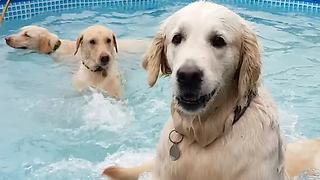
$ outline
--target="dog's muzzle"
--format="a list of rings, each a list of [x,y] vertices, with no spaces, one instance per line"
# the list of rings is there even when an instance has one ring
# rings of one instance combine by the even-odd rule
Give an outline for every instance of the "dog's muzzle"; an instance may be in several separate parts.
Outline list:
[[[178,103],[178,105],[186,111],[193,112],[197,111],[200,109],[204,108],[211,99],[215,96],[217,89],[215,89],[208,94],[202,95],[200,96],[196,94],[193,94],[193,93],[176,96],[176,99]]]
[[[13,48],[18,49],[27,49],[27,47],[25,46],[15,46],[11,43],[13,42],[11,37],[6,37],[5,40],[7,45]]]
[[[179,105],[183,110],[191,112],[194,112],[206,106],[206,105],[209,101],[215,94],[216,93],[216,89],[212,91],[208,94],[203,95],[202,90],[202,86],[204,74],[202,70],[198,67],[195,65],[184,65],[178,69],[176,77],[177,77],[176,81],[177,81],[178,90],[178,94],[176,95],[176,99]]]

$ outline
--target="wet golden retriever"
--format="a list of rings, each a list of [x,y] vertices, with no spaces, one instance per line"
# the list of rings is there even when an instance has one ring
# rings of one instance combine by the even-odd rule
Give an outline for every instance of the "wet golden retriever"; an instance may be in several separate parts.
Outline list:
[[[259,47],[255,33],[244,19],[225,7],[209,2],[195,2],[181,9],[165,20],[145,56],[143,66],[148,71],[148,82],[151,87],[155,84],[160,74],[171,76],[172,91],[171,116],[162,131],[155,161],[133,168],[125,169],[114,167],[107,168],[103,173],[113,179],[122,180],[137,179],[141,172],[151,170],[153,180],[286,180],[290,178],[287,174],[287,170],[291,176],[308,167],[294,155],[300,155],[305,152],[311,153],[302,159],[308,162],[310,169],[316,167],[312,160],[319,151],[319,142],[311,140],[309,145],[305,147],[306,142],[289,145],[289,152],[285,155],[279,127],[277,110],[274,103],[260,82],[261,74],[261,61]],[[285,164],[289,169],[285,170]],[[293,168],[299,165],[303,167]]]

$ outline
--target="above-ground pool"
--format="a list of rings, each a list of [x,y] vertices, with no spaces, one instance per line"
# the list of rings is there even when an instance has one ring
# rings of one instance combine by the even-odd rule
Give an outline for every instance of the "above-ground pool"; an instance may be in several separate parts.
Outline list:
[[[117,164],[125,166],[135,165],[153,157],[155,146],[164,123],[169,118],[170,86],[167,78],[162,78],[154,88],[148,88],[146,80],[146,74],[141,67],[141,56],[127,56],[119,59],[119,63],[125,95],[122,101],[113,100],[97,92],[91,91],[81,94],[75,91],[71,83],[72,70],[68,65],[53,62],[48,56],[9,48],[2,39],[0,46],[0,179],[20,180],[31,179],[55,180],[76,179],[101,179],[101,168],[111,164]],[[258,5],[249,1],[236,1],[217,1],[230,8],[255,25],[263,51],[263,82],[274,98],[278,106],[282,131],[286,143],[299,139],[320,137],[320,20],[319,11],[301,10],[279,6],[274,8],[266,2]],[[190,2],[187,1],[150,1],[146,1],[138,6],[131,5],[139,1],[131,1],[130,8],[123,5],[68,10],[57,13],[45,13],[26,20],[9,20],[0,29],[0,38],[18,31],[20,27],[31,24],[40,25],[57,34],[60,38],[75,39],[81,30],[92,24],[103,24],[114,30],[119,38],[136,38],[140,39],[151,38],[158,28],[159,23],[175,11]]]

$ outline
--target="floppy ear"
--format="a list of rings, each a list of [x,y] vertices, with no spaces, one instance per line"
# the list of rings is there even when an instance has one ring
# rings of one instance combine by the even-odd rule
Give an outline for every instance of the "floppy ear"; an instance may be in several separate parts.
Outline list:
[[[40,36],[39,39],[39,51],[42,53],[48,54],[52,52],[53,51],[53,47],[51,46],[50,39],[48,37],[44,36]]]
[[[75,55],[76,55],[78,51],[80,46],[82,43],[83,39],[83,35],[81,35],[77,38],[76,45],[76,50],[74,54]]]
[[[254,93],[256,93],[257,89],[257,85],[261,71],[261,63],[259,46],[257,40],[256,36],[252,29],[250,29],[246,24],[243,33],[240,54],[240,59],[238,69],[238,92],[240,100],[241,101],[242,101],[247,98],[246,96],[248,95],[250,91]],[[240,104],[238,105],[244,105],[245,102],[239,102]]]
[[[165,46],[164,41],[165,43],[165,36],[160,32],[158,33],[157,33],[152,42],[145,55],[143,60],[143,64],[142,64],[145,70],[147,70],[148,76],[148,85],[152,87],[156,82],[158,78],[161,69],[161,75],[169,75],[171,74],[171,70],[168,64],[165,52]]]
[[[113,35],[113,42],[116,52],[117,54],[118,52],[118,50],[116,38],[114,34]]]

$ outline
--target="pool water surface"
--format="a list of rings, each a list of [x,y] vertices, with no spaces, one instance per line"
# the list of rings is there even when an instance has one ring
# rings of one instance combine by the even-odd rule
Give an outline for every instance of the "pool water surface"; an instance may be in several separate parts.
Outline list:
[[[146,74],[141,67],[141,56],[127,56],[118,58],[124,89],[124,99],[119,102],[92,90],[82,94],[77,93],[72,86],[71,81],[72,74],[71,67],[67,65],[53,62],[50,57],[22,50],[10,49],[2,39],[0,43],[0,125],[0,180],[13,179],[44,179],[48,180],[81,179],[101,179],[101,168],[111,164],[117,164],[125,166],[135,165],[153,157],[155,146],[158,140],[160,131],[169,116],[170,92],[170,84],[167,77],[160,79],[154,88],[148,88],[146,80]],[[276,101],[279,109],[281,127],[285,141],[289,142],[299,139],[320,137],[320,16],[269,9],[265,11],[251,7],[246,7],[239,5],[222,3],[249,21],[255,26],[263,51],[263,82]],[[72,10],[56,14],[49,14],[38,16],[30,20],[14,20],[6,23],[0,30],[0,38],[18,31],[20,27],[31,24],[40,25],[57,34],[60,38],[75,39],[80,31],[90,25],[97,24],[106,25],[114,31],[119,38],[152,38],[159,27],[159,23],[175,11],[187,4],[187,1],[178,1],[150,8],[134,9],[127,10],[114,8],[97,8]]]

